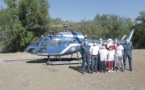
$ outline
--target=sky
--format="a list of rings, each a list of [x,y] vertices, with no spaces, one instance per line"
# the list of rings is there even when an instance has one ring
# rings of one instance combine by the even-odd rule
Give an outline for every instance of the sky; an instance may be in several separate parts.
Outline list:
[[[139,12],[141,11],[145,11],[145,0],[49,0],[50,7],[49,10],[50,17],[55,18],[62,18],[60,19],[67,21],[65,20],[77,22],[83,20],[93,20],[97,14],[101,14],[99,15],[106,14],[110,14],[117,15],[121,17],[129,17],[133,20],[139,16]],[[4,3],[0,0],[0,6],[6,7]]]

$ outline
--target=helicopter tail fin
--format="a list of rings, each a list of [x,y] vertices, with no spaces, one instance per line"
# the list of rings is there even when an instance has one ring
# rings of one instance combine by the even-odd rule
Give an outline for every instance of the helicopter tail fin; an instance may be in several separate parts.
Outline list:
[[[129,41],[131,41],[134,31],[134,29],[132,29],[128,37]]]

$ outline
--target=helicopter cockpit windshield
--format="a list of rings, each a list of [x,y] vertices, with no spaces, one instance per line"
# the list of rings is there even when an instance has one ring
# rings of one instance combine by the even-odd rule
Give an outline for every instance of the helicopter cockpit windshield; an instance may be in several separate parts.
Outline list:
[[[50,45],[53,46],[58,46],[60,43],[60,39],[58,38],[53,38]]]
[[[47,46],[49,41],[48,38],[44,38],[41,44],[41,46],[46,47]]]
[[[33,46],[37,47],[41,41],[42,39],[42,37],[40,38],[30,45]]]

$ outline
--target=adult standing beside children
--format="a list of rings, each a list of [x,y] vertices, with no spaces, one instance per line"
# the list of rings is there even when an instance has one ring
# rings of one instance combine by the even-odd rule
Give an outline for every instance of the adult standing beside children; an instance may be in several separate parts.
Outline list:
[[[95,40],[93,43],[93,46],[90,47],[90,53],[91,61],[91,65],[92,73],[95,72],[97,72],[98,61],[99,47],[96,42]]]
[[[101,63],[100,58],[100,52],[98,55],[98,64],[97,68],[99,72],[101,67],[99,66],[101,65],[100,61]],[[102,48],[102,44],[104,44],[103,39],[101,37],[99,40],[99,45],[98,43],[99,49]]]
[[[82,73],[83,75],[86,70],[85,67],[86,67],[85,63],[87,63],[88,71],[90,73],[91,73],[90,68],[90,51],[89,53],[90,47],[87,42],[87,38],[86,40],[85,38],[84,43],[85,44],[81,45],[80,50],[80,52],[82,56]]]
[[[133,46],[131,42],[130,42],[128,38],[126,38],[126,41],[123,46],[124,48],[124,56],[123,60],[124,64],[124,69],[126,69],[126,60],[128,56],[129,64],[129,70],[132,71],[132,52]]]

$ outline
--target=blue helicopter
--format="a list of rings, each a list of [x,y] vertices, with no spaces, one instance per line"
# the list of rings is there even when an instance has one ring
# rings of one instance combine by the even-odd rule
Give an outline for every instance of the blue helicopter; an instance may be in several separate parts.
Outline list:
[[[80,32],[69,31],[65,31],[63,32],[59,32],[56,34],[55,35],[53,34],[46,36],[42,36],[37,40],[26,48],[26,52],[37,55],[43,56],[47,56],[49,60],[50,55],[51,56],[59,56],[60,59],[60,56],[65,55],[67,55],[79,52],[80,50],[80,45],[84,43],[84,38],[85,38],[83,34]],[[78,54],[77,57],[78,59]]]
[[[47,56],[49,61],[49,57],[52,56],[59,56],[59,58],[63,55],[67,55],[79,52],[80,50],[80,44],[81,46],[84,42],[84,39],[87,37],[85,36],[80,32],[70,31],[69,32],[66,28],[64,32],[59,32],[56,34],[53,33],[53,31],[50,35],[46,36],[42,36],[37,40],[26,48],[26,52],[37,55],[43,56]],[[93,41],[95,40],[89,39],[88,38],[88,43],[89,45],[93,45]],[[133,29],[128,37],[130,41],[132,37],[132,36],[134,32],[134,31]],[[123,43],[126,41],[122,39],[122,40],[119,41],[122,43]],[[97,40],[95,41],[98,43],[101,41]],[[104,43],[108,41],[107,40],[103,40]],[[78,59],[78,55],[77,53],[77,57]]]

